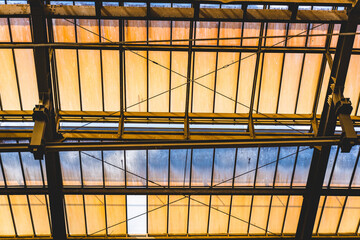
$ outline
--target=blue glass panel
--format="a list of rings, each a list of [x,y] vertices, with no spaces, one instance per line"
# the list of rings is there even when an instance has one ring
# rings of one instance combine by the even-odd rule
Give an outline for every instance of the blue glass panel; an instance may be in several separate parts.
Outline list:
[[[24,186],[24,181],[19,158],[19,153],[15,153],[11,152],[12,153],[1,153],[1,158],[4,169],[5,178],[8,186]]]
[[[174,149],[170,150],[170,186],[189,186],[190,169],[191,157],[191,150],[189,149]]]
[[[325,175],[324,180],[323,186],[328,186],[330,178],[331,173],[333,168],[334,163],[337,151],[337,146],[333,145],[332,147],[331,145],[331,149],[330,153],[327,167]]]
[[[275,170],[278,152],[278,148],[270,147],[263,147],[261,148],[260,148],[258,168],[257,172],[256,181],[256,186],[271,186],[273,185],[274,177]]]
[[[148,165],[149,165],[148,174],[149,174],[148,179],[149,179],[148,184],[150,186],[167,186],[168,184],[168,172],[169,150],[149,150],[148,152],[149,156],[149,160]]]
[[[105,179],[105,185],[108,186],[124,186],[125,184],[125,168],[124,153],[123,149],[118,151],[104,151],[103,154],[104,163]]]
[[[82,161],[83,181],[84,186],[99,186],[103,185],[103,175],[102,171],[103,169],[102,164],[102,160],[101,151],[82,151],[80,156]]]
[[[258,148],[238,148],[235,177],[234,182],[235,187],[236,186],[253,186],[254,184],[254,180],[256,167],[258,151]]]
[[[127,186],[146,186],[146,182],[147,176],[146,171],[147,161],[146,159],[147,155],[146,150],[127,150],[126,153],[126,167],[127,173],[126,171]]]
[[[350,152],[346,153],[339,151],[336,162],[332,178],[330,182],[330,186],[333,187],[347,187],[349,186],[351,177],[354,170],[356,160],[358,155],[359,149],[359,145],[354,145],[356,146],[353,146]]]
[[[307,181],[308,175],[313,153],[313,149],[308,147],[309,146],[304,146],[299,148],[299,151],[295,170],[293,182],[293,186],[305,186]]]
[[[281,147],[280,150],[279,159],[277,169],[275,184],[275,186],[290,186],[293,172],[295,159],[296,157],[297,147]]]
[[[89,1],[75,1],[75,5],[84,6],[95,6],[95,2]]]
[[[43,186],[42,175],[41,169],[40,166],[40,160],[35,160],[32,153],[28,152],[22,152],[21,154],[22,164],[23,162],[24,173],[27,187],[28,186]]]
[[[163,7],[170,8],[171,7],[171,3],[150,3],[150,7]]]
[[[73,5],[73,1],[50,1],[50,4],[53,5]]]
[[[192,165],[191,186],[210,186],[211,184],[212,169],[213,161],[213,154],[214,150],[212,149],[194,149],[193,152]]]
[[[60,157],[60,162],[62,173],[63,181],[63,185],[78,186],[80,186],[82,182],[80,168],[79,152],[73,151],[70,151],[66,152],[61,152],[59,153]]]
[[[144,2],[124,2],[124,6],[127,7],[146,7],[146,3]]]
[[[355,173],[352,183],[352,187],[360,187],[360,163],[359,159],[360,153],[359,151],[358,158],[358,162]]]
[[[218,148],[216,149],[215,150],[214,171],[213,182],[213,186],[232,186],[232,180],[234,172],[235,157],[236,149],[234,148]]]

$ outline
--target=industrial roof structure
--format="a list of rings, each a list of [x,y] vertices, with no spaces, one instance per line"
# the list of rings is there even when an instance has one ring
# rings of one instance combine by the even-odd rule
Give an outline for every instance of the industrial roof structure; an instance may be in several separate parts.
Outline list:
[[[251,239],[255,238],[286,239],[360,239],[360,2],[353,0],[180,0],[79,1],[0,0],[0,239],[187,239]]]

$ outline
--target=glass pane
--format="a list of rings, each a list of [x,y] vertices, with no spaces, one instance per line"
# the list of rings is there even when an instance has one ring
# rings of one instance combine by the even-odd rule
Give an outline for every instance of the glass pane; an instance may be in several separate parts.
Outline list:
[[[265,234],[268,216],[269,210],[270,200],[271,196],[253,196],[252,209],[250,223],[249,233],[252,234]]]
[[[316,234],[317,232],[317,231],[319,224],[320,217],[322,210],[322,209],[324,205],[325,198],[326,197],[322,196],[320,198],[318,207],[315,221],[313,230],[313,234]]]
[[[84,185],[85,186],[102,186],[103,184],[103,174],[102,169],[103,171],[102,155],[101,151],[82,151],[81,150],[80,155]]]
[[[51,233],[50,230],[49,218],[47,206],[46,196],[42,195],[29,195],[29,200],[31,211],[32,216],[34,224],[35,232],[37,236],[50,236]]]
[[[277,234],[281,234],[283,224],[285,215],[286,206],[288,198],[288,196],[276,196],[272,196],[272,197],[269,220],[268,224],[267,233],[271,235]]]
[[[123,195],[107,195],[106,198],[106,208],[107,216],[106,214],[107,220],[108,233],[110,236],[119,235],[125,235],[126,233],[126,207],[125,196]]]
[[[108,186],[124,186],[125,184],[125,168],[124,153],[123,149],[118,151],[104,151],[103,154],[104,165],[105,181],[105,185]]]
[[[104,197],[105,196],[99,195],[85,195],[85,207],[86,221],[88,234],[92,236],[102,235],[102,236],[106,234],[105,214]]]
[[[126,153],[126,170],[127,186],[146,186],[146,179],[147,175],[146,173],[147,165],[147,161],[146,157],[147,153],[146,150],[127,150]]]
[[[27,197],[24,195],[11,195],[10,198],[11,206],[14,218],[16,230],[18,235],[21,236],[32,236],[34,235],[33,228],[31,222],[30,212],[29,209]]]
[[[254,180],[257,161],[258,152],[258,148],[238,148],[237,156],[236,169],[234,184],[236,186],[253,186],[254,184]]]
[[[332,146],[331,147],[330,154],[329,156],[328,163],[325,175],[324,180],[323,186],[328,186],[330,182],[330,177],[333,167],[335,160],[335,159],[337,156],[338,147],[334,145]]]
[[[61,169],[62,173],[63,183],[63,185],[76,186],[78,186],[82,184],[82,182],[80,168],[79,152],[71,151],[67,151],[65,152],[59,152]]]
[[[307,181],[308,175],[313,153],[313,149],[312,149],[308,147],[303,147],[301,146],[298,153],[296,166],[294,176],[293,182],[293,186],[305,186]]]
[[[287,209],[285,221],[283,229],[283,233],[286,234],[295,234],[296,232],[300,214],[303,198],[302,196],[290,196]]]
[[[24,186],[24,177],[22,173],[21,166],[19,158],[19,153],[15,153],[11,152],[12,153],[0,153],[5,175],[6,182],[8,186]]]
[[[67,219],[69,234],[70,235],[86,235],[85,226],[84,208],[83,203],[83,196],[81,195],[66,195],[64,196],[65,200],[65,203]]]
[[[184,187],[189,185],[190,168],[191,158],[191,150],[189,149],[171,149],[170,152],[170,186],[182,186]]]
[[[191,179],[191,186],[211,186],[212,169],[213,161],[213,155],[214,149],[194,149],[193,152],[192,160]]]
[[[338,224],[345,198],[346,197],[340,196],[328,196],[326,199],[325,204],[320,223],[318,233],[321,234],[333,234],[336,232]]]
[[[27,187],[28,186],[43,186],[42,175],[41,169],[40,166],[40,160],[35,160],[33,154],[29,152],[21,152],[21,157],[24,169],[24,173]]]
[[[229,230],[229,234],[247,234],[248,232],[249,220],[251,203],[252,199],[252,196],[233,196],[232,198],[231,213]]]
[[[234,172],[234,168],[235,158],[236,148],[216,148],[215,151],[214,168],[213,185],[214,187],[223,186],[232,186],[233,176]]]
[[[1,214],[0,221],[0,236],[7,237],[14,237],[15,235],[12,218],[11,214],[8,200],[8,196],[4,195],[0,195],[0,210]]]
[[[358,196],[349,196],[347,199],[344,211],[342,216],[341,221],[339,228],[338,233],[343,234],[352,234],[356,232],[357,230],[358,224],[360,217],[360,197]]]
[[[275,186],[290,186],[294,165],[295,159],[296,157],[297,147],[281,147],[280,150],[279,159],[277,169],[275,184]]]
[[[276,162],[278,158],[278,148],[268,147],[261,147],[260,150],[259,160],[256,179],[256,186],[273,186],[275,168],[276,166]]]
[[[211,196],[211,207],[210,211],[209,230],[209,234],[222,234],[227,233],[229,218],[230,204],[231,196],[225,196],[218,195],[214,196]]]
[[[166,186],[168,185],[168,181],[169,155],[169,150],[149,150],[148,152],[149,156],[148,163],[148,185],[157,187]]]
[[[146,234],[147,232],[147,200],[146,196],[142,195],[128,195],[127,198],[127,214],[128,234]]]
[[[207,232],[208,218],[209,210],[209,206],[210,196],[191,196],[190,201],[189,225],[189,234],[206,234]]]
[[[148,198],[148,233],[151,234],[166,234],[167,232],[167,215],[168,209],[167,211],[168,196],[166,195],[149,195]]]
[[[359,145],[354,145],[356,146],[353,146],[350,152],[346,153],[339,151],[336,161],[336,162],[332,178],[330,182],[330,186],[333,187],[347,187],[349,186],[351,177],[354,170],[356,160],[358,156],[359,150]]]
[[[184,196],[169,195],[169,226],[168,233],[171,234],[181,234],[185,235],[187,232],[188,221],[187,223],[188,216],[188,208],[189,198]]]

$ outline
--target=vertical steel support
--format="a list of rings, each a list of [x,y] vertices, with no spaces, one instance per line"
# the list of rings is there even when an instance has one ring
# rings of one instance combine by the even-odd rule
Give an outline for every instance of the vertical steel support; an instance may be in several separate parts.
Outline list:
[[[318,206],[320,198],[320,194],[322,187],[328,162],[331,146],[324,146],[319,148],[315,148],[310,168],[302,207],[296,234],[296,239],[300,240],[311,239]],[[342,93],[344,87],[355,35],[347,35],[345,36],[340,36],[338,41],[332,69],[331,70],[331,75],[327,92],[327,96],[331,96],[334,88]],[[317,136],[330,136],[334,135],[337,117],[335,113],[335,107],[333,101],[325,101]],[[359,2],[357,2],[354,7],[349,13],[348,22],[341,25],[340,33],[347,33],[356,32],[359,16]],[[331,88],[332,83],[334,87],[333,89]]]
[[[62,240],[66,239],[65,218],[64,211],[62,185],[62,179],[60,167],[59,156],[57,152],[45,153],[46,169],[49,195],[51,219],[52,223],[52,234],[54,240]],[[53,101],[50,72],[49,49],[46,47],[34,48],[34,56],[39,96],[40,100],[48,107],[49,113],[49,119],[46,124],[43,141],[51,141],[57,138]],[[43,3],[39,0],[30,1],[31,17],[33,37],[34,44],[48,43],[47,36],[47,29]]]

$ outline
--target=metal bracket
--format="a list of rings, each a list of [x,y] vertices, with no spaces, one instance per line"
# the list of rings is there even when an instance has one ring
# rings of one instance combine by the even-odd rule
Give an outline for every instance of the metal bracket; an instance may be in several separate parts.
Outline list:
[[[342,152],[350,152],[351,149],[353,145],[355,145],[357,139],[357,135],[354,128],[350,115],[353,109],[351,102],[349,98],[344,98],[343,94],[341,90],[335,88],[335,84],[332,84],[331,87],[333,91],[331,98],[329,98],[329,103],[331,99],[332,100],[334,104],[335,109],[335,113],[339,118],[340,123],[342,130],[342,140],[340,144],[340,145]]]
[[[45,132],[46,125],[49,119],[49,110],[41,103],[37,105],[36,105],[34,109],[33,110],[33,115],[32,115],[34,122],[35,122],[31,139],[29,147],[34,156],[35,159],[39,160],[43,159],[44,151],[45,153],[45,148],[43,142],[43,140]]]

